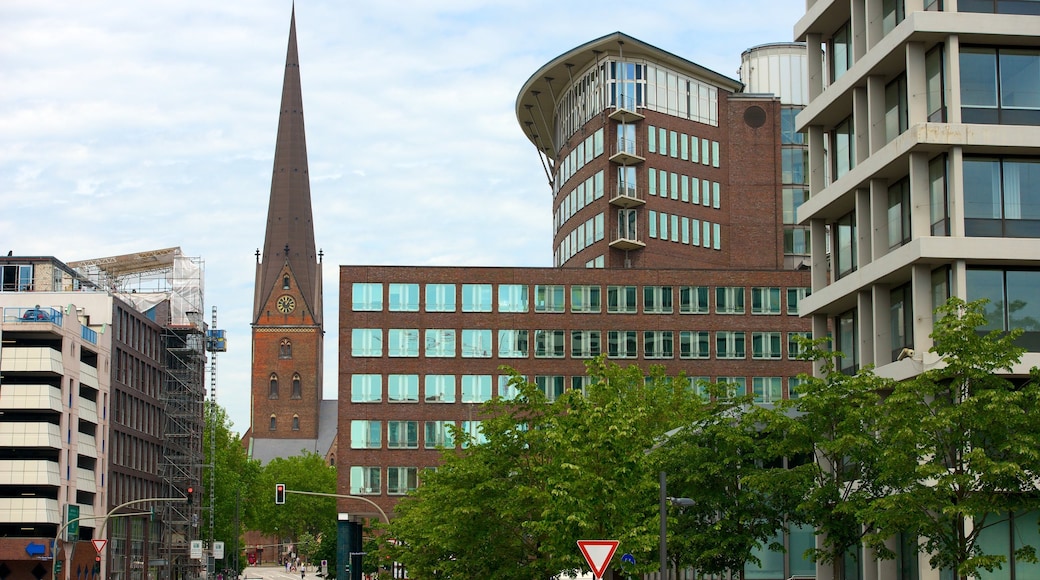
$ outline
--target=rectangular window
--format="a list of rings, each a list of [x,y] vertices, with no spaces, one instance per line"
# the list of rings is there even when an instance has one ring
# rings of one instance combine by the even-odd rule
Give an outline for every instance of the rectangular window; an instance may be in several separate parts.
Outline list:
[[[935,236],[946,236],[950,234],[949,219],[949,209],[946,182],[947,158],[944,154],[934,157],[929,163],[929,196],[931,232]]]
[[[695,136],[691,136],[690,161],[694,163],[699,163],[699,139]]]
[[[719,376],[717,379],[717,384],[721,386],[725,386],[725,398],[732,398],[745,396],[747,394],[746,379],[745,377],[728,376]]]
[[[461,379],[462,393],[461,403],[482,403],[490,400],[492,396],[492,379],[491,375],[462,375]]]
[[[885,90],[885,118],[886,142],[889,142],[908,129],[907,81],[904,74],[887,84]]]
[[[528,330],[512,330],[502,329],[498,331],[498,356],[501,358],[528,358]]]
[[[382,311],[382,285],[379,283],[352,283],[352,311]]]
[[[648,194],[651,196],[657,196],[657,170],[653,168],[648,168]]]
[[[637,313],[637,286],[607,286],[608,302],[608,313]]]
[[[418,357],[418,341],[419,333],[418,329],[388,329],[388,355],[391,357]]]
[[[799,312],[799,302],[810,294],[810,289],[806,287],[787,288],[787,307],[786,311],[788,315],[798,316]]]
[[[382,426],[381,421],[351,420],[351,449],[381,449],[381,438]]]
[[[715,209],[720,209],[721,200],[720,185],[718,182],[711,182],[712,188],[712,207]]]
[[[608,358],[635,358],[638,356],[637,335],[637,331],[608,331]]]
[[[652,153],[656,153],[657,149],[656,148],[656,134],[657,130],[655,126],[651,125],[648,125],[648,152]]]
[[[565,286],[561,285],[535,285],[535,312],[565,312]]]
[[[463,312],[492,312],[492,284],[462,284],[462,298],[463,302],[462,307]]]
[[[837,80],[852,66],[854,59],[853,55],[852,42],[851,22],[849,21],[843,24],[833,35],[831,40],[828,44],[828,53],[830,56],[828,63],[830,66],[830,79],[831,83]]]
[[[856,220],[854,212],[850,212],[839,219],[833,228],[835,240],[833,247],[836,247],[834,269],[837,279],[845,276],[856,270]]]
[[[720,167],[720,143],[716,141],[712,141],[711,148],[712,146],[712,166],[717,168]]]
[[[351,330],[351,355],[355,357],[378,357],[382,356],[382,329],[370,329],[356,328]]]
[[[671,231],[671,242],[679,242],[679,216],[672,214],[670,227]]]
[[[965,231],[968,236],[1008,237],[1040,238],[1040,158],[990,158],[965,156],[963,163]]]
[[[565,376],[551,375],[553,376],[535,376],[535,385],[545,394],[547,402],[552,402],[564,394],[565,384]]]
[[[680,158],[685,161],[685,160],[689,160],[689,137],[685,134],[681,134],[679,139],[680,149]]]
[[[378,374],[355,374],[351,376],[351,403],[381,402],[382,398],[382,377]]]
[[[492,331],[488,329],[462,329],[462,347],[461,356],[464,358],[491,358],[493,350],[492,347]]]
[[[636,169],[634,166],[619,166],[617,174],[617,196],[634,199],[638,199]]]
[[[757,403],[770,403],[779,401],[783,398],[782,394],[783,382],[781,377],[753,377],[752,381],[753,387],[754,401]]]
[[[745,346],[745,332],[723,331],[716,331],[716,356],[720,359],[743,359],[746,357]]]
[[[780,111],[781,117],[781,145],[805,145],[805,134],[796,131],[796,116],[803,109],[787,106],[783,106]],[[785,180],[784,183],[793,183]]]
[[[744,299],[744,287],[716,286],[716,314],[744,314],[745,310]]]
[[[535,358],[564,358],[565,354],[565,346],[564,344],[565,330],[535,330]]]
[[[643,286],[644,313],[665,314],[671,314],[673,311],[673,295],[671,286]]]
[[[498,398],[502,400],[513,400],[518,396],[519,392],[517,386],[513,381],[513,377],[509,375],[500,375],[497,377],[498,389]],[[524,380],[521,376],[519,380],[523,381]]]
[[[781,312],[780,287],[751,287],[752,305],[752,314],[756,314],[779,315]]]
[[[414,374],[392,374],[388,376],[387,387],[388,401],[393,402],[418,402],[419,398],[418,391],[418,375]]]
[[[848,117],[836,126],[831,135],[831,150],[834,151],[832,165],[832,174],[835,180],[843,176],[856,165],[854,124],[852,117]]]
[[[782,358],[781,332],[752,332],[752,345],[753,349],[752,358],[755,359],[777,360]]]
[[[706,359],[710,357],[710,336],[708,331],[679,331],[680,347],[680,358],[685,359]]]
[[[426,329],[425,334],[425,357],[430,358],[455,357],[456,347],[456,337],[454,329]]]
[[[812,337],[810,332],[787,332],[788,358],[793,360],[798,358],[803,353],[804,349],[801,345],[801,339],[811,339]]]
[[[788,397],[791,399],[795,399],[799,398],[804,388],[804,379],[800,377],[788,377]]]
[[[455,284],[426,284],[425,292],[426,292],[425,312],[455,312],[456,308]]]
[[[657,212],[653,210],[648,210],[648,234],[650,238],[657,238]]]
[[[674,339],[673,331],[644,331],[643,335],[644,343],[644,357],[647,359],[671,359],[674,355],[673,345]]]
[[[503,284],[498,286],[498,312],[518,312],[523,313],[528,312],[528,285]]]
[[[888,238],[889,250],[894,249],[910,241],[911,237],[910,202],[910,191],[909,178],[904,178],[888,188],[888,205],[887,214]]]
[[[707,139],[702,139],[701,142],[702,147],[701,158],[701,162],[706,165],[711,164],[710,150],[710,141]]]
[[[572,358],[592,358],[601,355],[601,331],[597,330],[571,330],[571,341],[572,345],[571,354]]]
[[[426,403],[454,403],[456,399],[455,375],[426,375],[424,379],[424,399]]]
[[[926,91],[926,102],[927,118],[929,122],[946,122],[944,86],[944,45],[940,44],[927,52],[925,61]]]
[[[909,283],[890,290],[890,323],[892,360],[896,361],[903,348],[913,348],[913,315],[911,286]]]
[[[471,444],[476,445],[486,444],[487,440],[481,429],[481,421],[462,421],[461,426],[461,430],[466,437],[466,439],[462,441],[462,448],[468,448]]]
[[[404,495],[417,489],[417,467],[387,467],[387,495]]]
[[[856,346],[857,331],[856,326],[856,310],[849,310],[837,316],[833,324],[836,331],[836,339],[835,347],[842,355],[838,360],[838,371],[847,374],[854,374],[858,369],[858,350]]]
[[[389,283],[389,311],[398,311],[417,312],[419,309],[419,288],[417,284]]]
[[[680,314],[705,314],[709,313],[709,288],[706,286],[683,286],[679,288],[680,308]]]
[[[1028,125],[1040,125],[1040,49],[962,47],[960,51],[962,119],[965,123]]]
[[[356,466],[350,466],[350,493],[353,495],[377,495],[381,493],[380,471],[380,467]]]
[[[668,240],[668,214],[663,212],[659,214],[660,218],[659,222],[660,226],[659,230],[660,232],[660,238],[663,242]]]
[[[675,131],[670,131],[669,135],[670,139],[670,144],[669,148],[670,156],[674,158],[678,157],[678,133]]]
[[[690,243],[689,234],[689,230],[690,222],[688,217],[682,217],[680,229],[681,233],[681,243],[688,245]]]
[[[387,447],[390,449],[414,449],[418,448],[418,421],[388,421],[388,438]]]
[[[721,225],[718,223],[712,223],[713,230],[713,234],[712,241],[714,250],[721,250]]]
[[[571,288],[571,311],[577,313],[597,313],[601,312],[601,287],[597,285],[573,285]]]

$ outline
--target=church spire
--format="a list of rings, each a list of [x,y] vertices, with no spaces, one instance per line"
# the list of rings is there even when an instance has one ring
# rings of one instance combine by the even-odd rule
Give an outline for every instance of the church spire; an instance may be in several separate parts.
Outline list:
[[[304,301],[304,305],[316,324],[321,324],[322,318],[320,266],[316,255],[305,136],[301,85],[295,25],[295,8],[293,7],[290,27],[272,176],[266,233],[261,260],[257,268],[257,282],[255,291],[253,323],[257,322],[262,312],[263,306],[282,285],[283,268],[288,264]]]

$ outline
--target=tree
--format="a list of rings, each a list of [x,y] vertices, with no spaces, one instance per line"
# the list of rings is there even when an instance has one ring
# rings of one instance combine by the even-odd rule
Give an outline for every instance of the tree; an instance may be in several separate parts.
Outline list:
[[[888,494],[880,484],[877,471],[882,446],[878,438],[878,422],[882,414],[881,395],[892,390],[894,381],[878,377],[871,368],[860,369],[854,376],[839,372],[834,365],[835,357],[843,356],[825,348],[828,338],[803,342],[801,358],[819,363],[821,371],[817,376],[803,375],[795,396],[778,407],[785,411],[790,410],[787,457],[804,459],[792,469],[804,472],[806,479],[805,493],[792,518],[814,527],[821,540],[820,547],[811,549],[808,554],[813,562],[831,564],[834,579],[845,578],[845,556],[856,551],[867,531],[862,522],[862,512],[875,500]]]
[[[206,428],[204,432],[203,443],[206,464],[215,465],[216,478],[214,524],[214,539],[226,542],[225,561],[230,565],[235,546],[244,547],[241,541],[245,513],[242,508],[250,502],[250,490],[260,478],[261,467],[259,462],[248,458],[241,444],[239,435],[231,431],[231,423],[225,410],[217,404],[207,401],[205,405]],[[211,472],[204,469],[201,488],[206,494],[195,499],[208,507],[208,488],[212,485]],[[216,451],[215,460],[211,457],[211,437]]]
[[[789,423],[781,411],[754,404],[752,396],[734,396],[730,385],[718,384],[708,389],[712,398],[655,452],[662,470],[668,473],[668,492],[692,501],[692,505],[681,507],[668,527],[670,552],[676,567],[693,567],[700,573],[724,575],[729,573],[743,579],[746,563],[759,563],[754,550],[764,547],[782,551],[784,546],[775,539],[786,523],[786,516],[797,503],[805,483],[799,479],[803,472],[786,469],[784,460]]]
[[[1007,563],[1006,555],[984,553],[978,539],[986,529],[1007,519],[1009,513],[1037,509],[1036,482],[1040,472],[1040,423],[1036,419],[1040,410],[1040,393],[1036,368],[1028,378],[1013,379],[999,373],[1010,373],[1025,351],[1014,344],[1022,331],[979,333],[985,325],[984,300],[968,303],[954,297],[936,311],[932,351],[939,356],[941,364],[908,381],[897,384],[893,393],[885,401],[880,430],[884,447],[880,459],[879,476],[891,493],[872,502],[864,517],[873,530],[867,543],[883,554],[892,555],[884,542],[902,532],[919,539],[919,548],[929,554],[932,567],[954,570],[958,577],[965,580],[983,570],[991,571]],[[1015,556],[1026,561],[1036,561],[1034,546],[1021,546]]]
[[[282,538],[298,539],[304,532],[317,536],[327,529],[329,521],[336,522],[336,498],[292,493],[287,494],[285,505],[275,505],[273,496],[276,483],[284,483],[288,490],[329,494],[336,494],[336,468],[327,464],[322,456],[312,452],[304,452],[300,455],[274,459],[265,465],[255,487],[251,490],[250,509],[250,527],[266,534],[276,534]]]

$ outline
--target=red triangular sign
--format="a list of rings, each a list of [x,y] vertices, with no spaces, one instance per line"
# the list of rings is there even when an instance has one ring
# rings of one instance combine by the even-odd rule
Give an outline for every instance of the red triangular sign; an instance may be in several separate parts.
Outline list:
[[[97,553],[100,554],[104,549],[107,543],[107,539],[93,539],[92,542],[94,546]]]
[[[596,578],[602,578],[605,571],[619,544],[618,540],[580,540],[576,542]]]

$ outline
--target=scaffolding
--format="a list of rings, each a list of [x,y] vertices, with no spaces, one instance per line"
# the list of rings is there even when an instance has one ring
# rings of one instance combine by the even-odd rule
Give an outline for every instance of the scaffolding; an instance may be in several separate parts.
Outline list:
[[[199,518],[202,503],[200,487],[204,459],[203,446],[207,331],[203,317],[203,294],[204,264],[201,259],[183,256],[179,247],[69,263],[72,267],[99,287],[108,290],[150,317],[162,327],[163,363],[164,377],[159,399],[163,407],[163,453],[158,465],[164,497],[190,497],[188,503],[164,502],[160,505],[162,558],[158,567],[161,579],[178,580],[198,577],[200,570],[200,562],[190,558],[191,542],[199,538]]]

